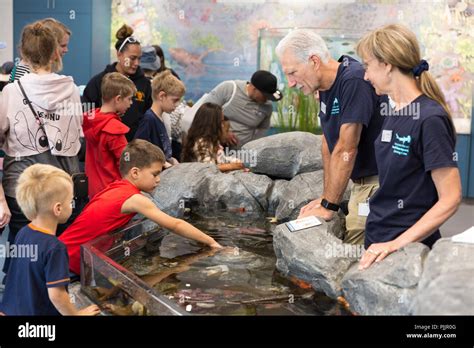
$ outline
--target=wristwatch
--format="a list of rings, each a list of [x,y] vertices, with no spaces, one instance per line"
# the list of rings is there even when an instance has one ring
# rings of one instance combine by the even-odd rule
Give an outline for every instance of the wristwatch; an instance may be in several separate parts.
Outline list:
[[[321,206],[322,206],[327,209],[335,212],[339,211],[340,207],[338,204],[335,204],[328,201],[324,198],[321,201]]]

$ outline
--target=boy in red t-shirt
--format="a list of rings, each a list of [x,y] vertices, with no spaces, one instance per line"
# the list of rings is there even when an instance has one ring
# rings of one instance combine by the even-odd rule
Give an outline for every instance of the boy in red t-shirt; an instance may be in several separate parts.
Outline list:
[[[85,171],[89,181],[89,198],[91,199],[108,185],[116,180],[120,180],[119,163],[121,154],[127,143],[125,135],[129,132],[129,128],[121,122],[120,117],[126,112],[133,102],[132,99],[136,92],[136,88],[133,82],[125,76],[117,72],[113,72],[105,75],[101,83],[102,104],[101,108],[95,109],[85,115],[84,119],[83,128],[86,141],[86,150]]]
[[[80,274],[80,246],[88,241],[124,226],[138,213],[153,221],[162,227],[184,237],[198,241],[208,245],[213,248],[222,248],[215,240],[183,220],[174,218],[164,213],[147,197],[139,191],[151,193],[156,187],[160,180],[159,176],[166,160],[162,151],[156,146],[144,140],[135,139],[126,146],[120,158],[120,171],[123,180],[113,182],[93,198],[74,222],[59,238],[66,246],[68,251],[70,270],[76,274]]]

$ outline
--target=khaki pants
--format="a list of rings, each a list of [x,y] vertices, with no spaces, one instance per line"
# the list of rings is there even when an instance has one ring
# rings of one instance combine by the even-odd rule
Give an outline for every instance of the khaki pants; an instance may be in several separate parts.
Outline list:
[[[363,244],[365,236],[365,226],[367,218],[366,216],[359,216],[359,203],[366,203],[369,198],[372,197],[379,187],[379,183],[378,176],[370,176],[358,180],[352,185],[348,208],[349,213],[346,217],[346,232],[344,236],[343,242],[351,244]]]

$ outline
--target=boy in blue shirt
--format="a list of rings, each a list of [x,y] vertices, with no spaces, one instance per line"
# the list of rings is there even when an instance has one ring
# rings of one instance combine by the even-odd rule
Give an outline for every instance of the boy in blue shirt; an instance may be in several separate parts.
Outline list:
[[[10,247],[11,251],[16,251],[16,255],[12,255],[6,280],[5,291],[0,309],[5,315],[99,315],[99,309],[95,304],[78,311],[71,302],[67,290],[69,279],[68,255],[64,244],[57,239],[56,235],[57,225],[66,222],[72,212],[73,186],[70,176],[62,170],[50,165],[36,164],[27,168],[19,177],[16,192],[17,201],[24,215],[32,222],[20,230],[15,239],[15,244]]]
[[[185,85],[168,71],[165,71],[156,75],[152,81],[152,93],[153,103],[150,109],[146,111],[143,118],[140,121],[139,126],[135,135],[135,139],[143,139],[159,147],[165,155],[166,159],[164,166],[165,169],[179,163],[176,159],[172,157],[172,148],[170,138],[165,126],[164,113],[171,113],[175,110],[185,93]]]

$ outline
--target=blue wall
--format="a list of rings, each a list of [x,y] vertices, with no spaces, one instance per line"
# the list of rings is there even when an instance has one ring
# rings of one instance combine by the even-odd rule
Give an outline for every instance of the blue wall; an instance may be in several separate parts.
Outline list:
[[[69,45],[69,52],[63,57],[64,70],[60,73],[72,76],[77,85],[86,84],[92,76],[104,69],[105,65],[109,63],[110,55],[111,0],[14,0],[13,6],[14,16],[14,42],[16,47],[20,41],[22,29],[25,25],[46,17],[52,17],[62,22],[71,29],[72,33]],[[15,58],[18,58],[19,53],[15,51]]]
[[[456,150],[458,154],[458,158],[459,160],[458,164],[461,176],[463,197],[467,197],[474,198],[474,141],[472,136],[472,132],[474,129],[474,117],[471,118],[471,134],[462,134],[458,135],[457,140]],[[472,109],[472,115],[474,116],[474,106]]]

